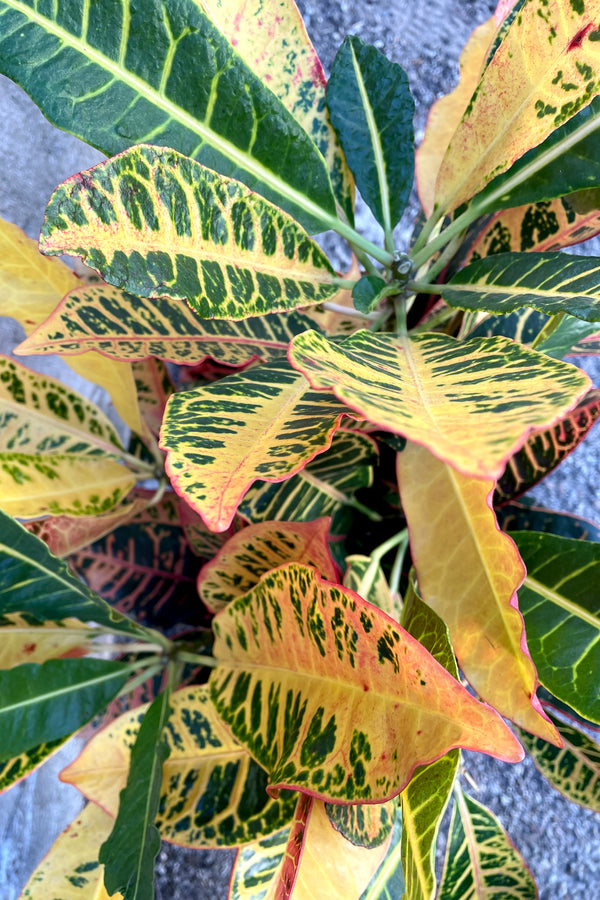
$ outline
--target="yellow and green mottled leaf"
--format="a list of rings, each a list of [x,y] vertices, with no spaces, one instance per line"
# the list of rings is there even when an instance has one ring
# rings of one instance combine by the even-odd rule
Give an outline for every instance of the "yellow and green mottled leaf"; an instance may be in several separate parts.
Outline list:
[[[164,736],[171,751],[163,766],[163,780],[156,824],[162,839],[188,847],[225,847],[247,842],[280,829],[292,819],[297,797],[284,791],[275,800],[267,795],[267,775],[250,757],[247,751],[230,736],[216,714],[205,687],[194,686],[177,691],[171,697],[172,712]],[[113,815],[117,812],[120,792],[126,782],[131,752],[146,705],[121,716],[93,738],[78,757],[61,775],[62,780],[75,785],[87,797]]]
[[[311,138],[327,162],[334,192],[338,201],[350,221],[353,217],[354,197],[353,181],[330,123],[325,104],[325,90],[326,80],[321,63],[308,36],[302,17],[293,0],[211,0],[195,0],[223,33],[249,67],[279,99]]]
[[[331,394],[325,395],[313,392],[305,378],[280,360],[220,380],[207,386],[173,395],[168,404],[161,433],[161,448],[167,451],[166,468],[174,488],[199,513],[210,528],[216,531],[227,529],[246,490],[258,479],[279,482],[297,473],[316,455],[327,449],[343,415],[352,413]]]
[[[213,558],[219,551],[230,537],[246,525],[239,516],[235,517],[230,528],[223,532],[217,533],[210,531],[202,519],[182,498],[178,498],[180,519],[183,530],[191,550],[196,556],[206,560]]]
[[[518,735],[537,768],[553,787],[569,800],[595,812],[600,812],[600,746],[584,732],[572,725],[551,717],[563,741],[563,748],[558,748],[521,730]]]
[[[379,867],[365,890],[360,896],[360,900],[394,900],[404,897],[405,889],[405,884],[403,876],[401,857],[401,843],[402,819],[400,807],[398,808],[388,850]]]
[[[252,317],[242,321],[200,319],[186,304],[165,297],[141,298],[126,293],[113,286],[91,284],[74,290],[67,294],[54,311],[18,348],[20,353],[45,354],[56,353],[71,358],[85,350],[94,350],[106,357],[118,360],[140,360],[153,356],[179,364],[196,365],[209,358],[229,366],[242,366],[256,358],[267,360],[285,354],[290,340],[297,334],[316,326],[313,319],[299,312]],[[329,321],[323,313],[323,329],[327,329]],[[314,316],[321,311],[317,306]]]
[[[308,332],[292,340],[289,356],[294,367],[303,372],[315,389],[332,391],[341,401],[375,424],[425,446],[434,454],[462,472],[480,478],[498,478],[508,459],[524,442],[531,430],[553,424],[573,406],[591,385],[587,376],[569,364],[550,359],[503,338],[480,338],[462,342],[442,334],[422,334],[409,337],[360,331],[340,343],[335,343],[314,332]]]
[[[104,867],[98,862],[98,855],[101,844],[109,834],[114,824],[113,818],[91,802],[61,834],[51,849],[34,871],[18,900],[109,900],[109,895],[104,887],[103,878]],[[112,900],[123,900],[122,894],[112,894]]]
[[[496,897],[502,900],[537,900],[538,894],[536,884],[525,862],[496,817],[485,807],[457,788],[455,792],[456,800],[451,822],[440,894],[446,900],[473,900],[481,898]]]
[[[203,318],[239,319],[308,306],[330,299],[337,291],[334,273],[324,252],[289,215],[236,181],[220,175],[175,151],[140,145],[67,180],[51,196],[40,238],[40,247],[47,255],[77,254],[111,284],[142,297],[164,297],[185,301]]]
[[[314,566],[326,580],[336,580],[337,572],[328,547],[328,532],[330,521],[327,517],[304,523],[267,522],[251,525],[234,535],[211,561],[204,566],[198,577],[198,592],[202,600],[213,613],[218,612],[229,602],[254,587],[264,573],[285,563],[292,562]]]
[[[600,16],[600,0],[560,0],[550,5],[543,0],[532,0],[522,7],[512,21],[483,74],[447,150],[439,172],[436,188],[436,207],[442,212],[454,209],[478,192],[495,176],[507,170],[511,164],[531,148],[538,145],[553,131],[587,105],[600,90],[600,44],[597,39]],[[510,91],[503,87],[510,83]]]
[[[89,629],[74,620],[40,623],[18,614],[0,617],[0,669],[8,669],[24,663],[42,663],[49,659],[73,655],[83,655],[90,650],[90,640]]]
[[[146,360],[133,362],[132,367],[138,396],[138,400],[141,413],[151,433],[155,435],[159,433],[167,401],[169,397],[175,390],[164,362],[151,358]]]
[[[235,736],[270,774],[270,788],[295,787],[326,800],[352,802],[386,800],[397,795],[407,784],[416,766],[433,761],[453,747],[466,746],[507,759],[518,760],[522,750],[495,711],[479,703],[414,639],[383,613],[349,590],[321,579],[313,569],[290,563],[264,576],[256,587],[227,606],[214,620],[216,668],[212,670],[209,685],[217,709]]]
[[[365,804],[325,804],[326,813],[333,827],[343,836],[355,846],[372,848],[380,846],[383,842],[388,842],[393,828],[398,806],[397,797],[383,803]]]
[[[430,109],[423,139],[415,155],[416,183],[420,202],[427,216],[431,215],[434,205],[436,180],[446,149],[460,122],[462,116],[475,89],[479,80],[486,53],[496,29],[496,24],[493,17],[474,30],[463,50],[459,59],[460,77],[457,87],[448,95],[439,99]]]
[[[343,581],[344,586],[357,593],[364,599],[378,607],[393,619],[400,621],[402,605],[399,597],[393,597],[378,559],[356,554],[346,557],[345,561],[347,566]]]
[[[424,448],[410,442],[398,457],[398,476],[402,504],[408,523],[413,561],[418,575],[419,589],[424,600],[446,623],[458,662],[465,676],[481,697],[492,705],[504,716],[547,740],[559,741],[555,729],[544,714],[535,694],[537,684],[536,671],[527,650],[522,617],[518,608],[516,591],[522,583],[526,573],[513,541],[499,530],[491,505],[494,484],[463,475],[435,457]]]
[[[39,253],[37,242],[30,239],[17,227],[0,219],[0,315],[8,316],[18,321],[28,335],[50,315],[66,293],[79,287],[82,282],[65,263],[59,260],[47,259]],[[134,381],[130,368],[127,364],[104,360],[96,355],[87,354],[78,359],[72,359],[69,364],[77,374],[106,389],[123,421],[136,432],[140,432],[143,428],[137,404]]]
[[[70,737],[66,736],[57,740],[39,745],[9,760],[0,763],[0,793],[11,787],[34,771],[61,747]]]
[[[301,820],[293,835],[289,826],[269,836],[243,846],[238,851],[231,876],[228,900],[278,900],[276,893],[280,886],[280,877],[286,856],[286,852],[291,837],[296,847],[302,848],[305,822]],[[312,799],[300,794],[300,803],[312,803]]]

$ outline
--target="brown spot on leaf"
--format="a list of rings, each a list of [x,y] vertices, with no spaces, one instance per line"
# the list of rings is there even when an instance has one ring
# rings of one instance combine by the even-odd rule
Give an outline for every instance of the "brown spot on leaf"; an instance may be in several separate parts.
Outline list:
[[[586,36],[590,30],[594,27],[593,23],[589,23],[581,28],[577,33],[572,39],[567,48],[567,53],[575,49],[580,48]]]

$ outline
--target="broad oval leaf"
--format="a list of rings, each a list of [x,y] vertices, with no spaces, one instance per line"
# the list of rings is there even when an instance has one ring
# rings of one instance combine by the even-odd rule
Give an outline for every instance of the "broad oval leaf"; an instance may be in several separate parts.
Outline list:
[[[143,297],[165,297],[185,301],[203,318],[237,319],[303,307],[325,301],[337,292],[334,273],[323,251],[291,217],[235,180],[229,179],[172,150],[140,145],[69,179],[54,192],[48,204],[39,247],[47,255],[77,254],[109,283]]]
[[[478,478],[498,478],[508,459],[524,442],[531,430],[552,424],[572,407],[590,386],[587,376],[569,364],[556,361],[502,338],[476,339],[462,342],[441,334],[422,334],[409,337],[360,331],[340,343],[335,343],[314,332],[308,332],[292,340],[289,357],[294,367],[303,372],[315,389],[331,391],[352,409],[379,426],[425,446],[434,454],[463,473]]]
[[[457,800],[452,816],[440,892],[444,900],[470,900],[475,897],[497,896],[505,900],[538,900],[538,891],[534,880],[525,862],[496,817],[485,807],[458,789],[455,794]]]
[[[308,522],[267,522],[251,525],[234,535],[210,562],[203,567],[198,578],[198,593],[203,601],[213,613],[220,611],[228,603],[252,588],[264,573],[285,563],[294,562],[304,565],[312,565],[325,578],[332,581],[336,579],[337,572],[329,551],[327,539],[330,521],[327,517]]]
[[[406,786],[417,764],[430,762],[456,746],[467,746],[513,761],[522,756],[517,742],[494,711],[476,701],[419,643],[382,612],[348,590],[321,579],[311,568],[290,564],[266,574],[252,591],[229,604],[214,620],[216,669],[211,672],[209,684],[215,707],[235,736],[270,774],[270,792],[280,787],[298,788],[324,800],[352,802],[389,800]]]
[[[174,488],[198,512],[212,530],[221,531],[229,527],[242,497],[251,484],[258,479],[279,482],[297,473],[316,455],[327,449],[343,415],[352,413],[331,394],[325,395],[313,392],[306,380],[283,361],[275,361],[222,379],[208,386],[176,394],[169,400],[161,433],[161,448],[167,451],[166,469]]]
[[[158,0],[138,6],[128,0],[119,5],[95,4],[90,11],[77,0],[64,0],[59,8],[37,8],[32,1],[4,0],[1,4],[0,70],[23,87],[53,123],[97,147],[109,156],[150,139],[155,145],[168,146],[245,183],[288,210],[308,226],[322,231],[336,211],[325,161],[307,135],[281,103],[241,59],[195,0],[179,0],[176,10]]]
[[[18,900],[110,900],[104,885],[104,868],[98,861],[98,854],[101,843],[108,835],[114,823],[113,818],[91,802],[78,815],[62,833],[39,865],[35,869]],[[123,900],[122,893],[112,894],[112,900]]]
[[[529,573],[519,593],[519,603],[525,622],[529,648],[541,682],[549,691],[590,721],[600,724],[600,599],[598,593],[600,578],[600,544],[558,537],[550,534],[514,532],[513,536]]]
[[[162,785],[156,822],[162,839],[187,847],[222,847],[242,844],[280,829],[291,821],[296,805],[296,795],[284,791],[275,800],[266,793],[267,777],[242,746],[232,739],[216,714],[205,686],[194,686],[174,692],[171,697],[172,710],[165,736],[170,752],[164,763]],[[92,738],[80,755],[61,775],[62,780],[74,785],[85,795],[113,815],[117,812],[120,791],[125,786],[131,751],[146,705],[124,714]]]
[[[512,163],[589,103],[600,89],[600,50],[597,38],[597,25],[600,18],[600,2],[596,0],[561,0],[540,10],[538,3],[525,3],[514,18],[486,68],[447,150],[439,173],[436,190],[436,207],[441,211],[448,211],[467,201],[495,176],[509,168]],[[508,83],[512,86],[509,92],[502,87]]]
[[[414,105],[405,71],[397,64],[390,61],[379,51],[355,36],[347,36],[334,61],[326,92],[327,104],[332,124],[337,134],[361,195],[389,237],[402,214],[412,186],[414,166],[414,138],[413,125]]]
[[[517,604],[517,593],[526,573],[513,541],[499,530],[491,505],[493,483],[466,477],[435,457],[424,448],[409,442],[398,458],[398,475],[401,498],[410,533],[412,555],[423,599],[446,623],[458,662],[465,676],[481,697],[495,707],[501,714],[547,740],[558,740],[555,730],[545,715],[535,694],[537,683],[535,668],[527,651],[522,617]]]

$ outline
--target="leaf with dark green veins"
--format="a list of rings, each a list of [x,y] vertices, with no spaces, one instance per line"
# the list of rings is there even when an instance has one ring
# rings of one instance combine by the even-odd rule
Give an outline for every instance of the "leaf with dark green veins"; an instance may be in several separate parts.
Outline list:
[[[154,896],[154,860],[160,848],[160,836],[154,823],[158,810],[162,780],[162,767],[169,751],[163,735],[170,713],[168,692],[163,692],[151,705],[144,717],[131,753],[130,771],[126,786],[121,793],[119,809],[112,832],[100,848],[99,861],[105,865],[104,884],[110,895],[120,890],[124,900],[151,900]]]
[[[413,125],[414,105],[405,71],[397,64],[390,61],[374,47],[367,44],[355,36],[347,36],[334,61],[326,92],[326,98],[332,124],[337,134],[360,193],[378,221],[389,235],[402,214],[413,182],[414,162],[414,138]]]
[[[89,721],[96,714],[105,708],[125,683],[131,670],[121,663],[97,659],[61,659],[48,661],[42,664],[23,664],[12,669],[0,671],[0,759],[8,760],[41,744],[51,742],[71,734]]]
[[[0,70],[25,89],[55,125],[72,133],[111,156],[135,144],[152,141],[155,145],[171,147],[230,177],[241,180],[315,230],[330,227],[327,218],[335,217],[335,203],[325,161],[302,127],[240,57],[196,1],[179,0],[175,6],[154,0],[137,5],[129,0],[116,4],[81,4],[79,0],[62,0],[59,6],[37,6],[17,0],[2,0],[0,7]]]
[[[600,595],[598,589],[600,582],[600,543],[563,538],[549,534],[526,532],[514,532],[510,535],[516,543],[527,570],[527,576],[519,594],[519,606],[524,618],[528,645],[540,682],[557,697],[583,716],[600,725]]]
[[[485,807],[465,794],[457,786],[456,801],[452,816],[440,891],[440,897],[444,900],[481,900],[493,897],[499,900],[537,900],[538,892],[534,879],[521,856],[496,817]]]
[[[348,840],[356,846],[373,848],[379,846],[387,840],[393,828],[398,806],[397,797],[384,803],[370,804],[325,804],[326,813],[333,827]]]
[[[111,608],[104,600],[90,590],[70,572],[65,563],[53,556],[44,543],[0,510],[0,569],[2,576],[0,587],[0,615],[26,611],[41,621],[45,620],[58,621],[72,616],[83,622],[95,622],[102,626],[134,636],[148,634],[134,622]]]

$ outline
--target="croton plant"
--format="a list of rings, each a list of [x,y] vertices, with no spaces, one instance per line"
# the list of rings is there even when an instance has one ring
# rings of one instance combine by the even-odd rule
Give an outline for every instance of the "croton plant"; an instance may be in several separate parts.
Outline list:
[[[25,776],[77,731],[87,740],[82,753],[61,775],[90,801],[29,879],[22,900],[150,900],[160,839],[193,848],[239,847],[230,887],[230,900],[350,900],[535,898],[535,881],[497,818],[460,787],[462,748],[516,763],[528,752],[555,787],[583,806],[600,810],[600,751],[588,731],[600,722],[600,531],[590,523],[515,502],[584,439],[600,410],[600,394],[565,355],[600,352],[600,259],[559,251],[600,231],[600,0],[505,1],[466,45],[458,89],[435,105],[415,161],[412,97],[404,70],[355,36],[344,40],[327,81],[293,0],[0,0],[0,69],[27,91],[51,121],[103,151],[108,159],[60,184],[50,200],[38,248],[9,222],[0,224],[1,312],[22,324],[27,338],[0,362],[0,781],[4,789]],[[60,354],[73,369],[107,390],[125,427],[116,429],[101,409],[66,385],[22,366],[18,354]],[[409,247],[397,247],[394,231],[409,197],[415,172],[421,207]],[[313,235],[330,230],[349,243],[352,266],[339,274]],[[381,228],[378,243],[354,230],[355,186]],[[440,820],[452,799],[446,861],[438,887],[434,862]],[[80,275],[53,256],[81,257]]]

